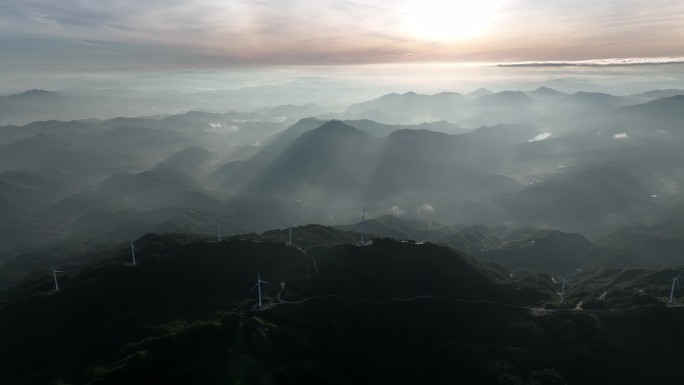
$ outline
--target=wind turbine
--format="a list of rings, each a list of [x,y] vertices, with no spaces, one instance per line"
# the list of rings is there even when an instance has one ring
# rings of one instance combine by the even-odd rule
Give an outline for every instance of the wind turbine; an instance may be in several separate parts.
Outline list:
[[[560,305],[563,305],[564,301],[564,291],[566,283],[566,279],[570,276],[573,275],[571,276],[577,275],[577,274],[582,272],[584,270],[580,269],[576,269],[575,273],[571,274],[572,275],[567,275],[562,278],[562,284],[560,296]]]
[[[217,225],[217,234],[218,240],[220,243],[221,239],[221,226],[220,228],[221,223],[219,219],[217,214],[215,212],[215,216]]]
[[[132,242],[130,243],[132,260],[133,265],[136,265],[137,263],[136,259],[135,254],[136,251],[140,252],[140,250],[136,248]]]
[[[678,286],[676,287],[680,287],[680,285],[678,281],[678,278],[681,276],[682,272],[680,272],[677,276],[672,279],[672,284],[671,291],[669,299],[669,304],[672,305],[673,300],[673,296],[675,288],[675,284]]]
[[[250,292],[254,290],[256,288],[258,288],[258,308],[260,309],[263,307],[262,302],[261,285],[262,283],[267,284],[272,284],[268,282],[261,280],[260,276],[260,272],[258,268],[257,281],[255,285],[250,291]]]
[[[363,246],[366,244],[364,239],[365,233],[366,220],[365,219],[365,207],[364,207],[361,221],[357,225],[355,228],[359,228],[360,226],[361,234],[360,242],[357,243],[357,245]]]
[[[292,227],[298,219],[299,218],[296,218],[289,224],[288,229],[288,240],[287,244],[290,245],[292,245]]]
[[[59,287],[57,277],[57,273],[62,273],[65,271],[59,271],[54,269],[54,266],[52,270],[55,286],[55,291],[59,291]]]
[[[560,304],[563,305],[564,301],[564,289],[566,280],[564,277],[562,280],[562,287],[561,291]]]

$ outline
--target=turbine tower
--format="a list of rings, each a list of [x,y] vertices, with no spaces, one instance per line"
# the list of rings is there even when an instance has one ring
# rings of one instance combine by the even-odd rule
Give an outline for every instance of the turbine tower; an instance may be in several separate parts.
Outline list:
[[[221,223],[219,219],[217,214],[215,212],[215,216],[217,225],[217,236],[219,243],[221,240]]]
[[[62,273],[65,271],[59,271],[54,269],[54,266],[52,270],[55,286],[55,291],[59,291],[59,287],[57,277],[57,273]]]
[[[256,287],[258,290],[258,308],[261,309],[263,308],[261,286],[262,283],[266,284],[270,284],[269,282],[261,280],[260,276],[260,272],[258,268],[257,281],[255,285],[250,291],[250,292],[254,290]]]
[[[565,300],[564,295],[565,288],[566,284],[566,280],[570,277],[571,278],[575,276],[583,271],[582,269],[576,269],[576,271],[572,274],[567,275],[563,277],[562,278],[562,284],[560,296],[560,305],[563,305]]]
[[[360,246],[364,246],[366,245],[365,236],[365,229],[366,225],[365,214],[365,207],[364,207],[361,221],[359,222],[355,228],[360,228],[361,233],[360,237],[360,241],[356,244]]]
[[[292,227],[298,219],[299,218],[296,218],[289,224],[288,229],[288,245],[292,245]]]
[[[669,304],[672,305],[673,301],[673,296],[675,288],[675,284],[678,286],[676,287],[680,287],[680,283],[679,285],[678,279],[682,273],[681,271],[677,276],[672,279],[672,285],[669,300]]]
[[[133,265],[136,265],[137,263],[135,253],[136,251],[140,252],[140,250],[136,248],[132,242],[130,243],[132,260]]]
[[[564,277],[562,280],[562,287],[561,291],[560,304],[562,305],[564,302],[564,289],[566,280]]]

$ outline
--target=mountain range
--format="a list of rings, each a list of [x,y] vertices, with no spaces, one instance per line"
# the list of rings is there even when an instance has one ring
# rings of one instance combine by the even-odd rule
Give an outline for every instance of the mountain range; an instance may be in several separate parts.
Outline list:
[[[676,90],[656,91],[643,95],[621,96],[582,92],[568,95],[546,87],[531,91],[493,92],[389,95],[348,108],[350,116],[371,108],[394,114],[393,107],[419,120],[423,110],[438,111],[458,103],[486,112],[489,117],[505,120],[506,113],[518,114],[520,123],[501,123],[473,128],[460,124],[469,119],[400,125],[363,120],[332,120],[309,117],[288,126],[287,120],[274,120],[274,114],[304,114],[318,111],[316,106],[284,106],[247,113],[214,113],[194,112],[154,118],[118,118],[106,120],[48,121],[0,128],[1,259],[6,260],[93,238],[105,242],[134,239],[148,232],[181,231],[202,234],[213,233],[219,220],[225,235],[265,231],[298,218],[305,224],[340,225],[359,222],[364,206],[370,218],[386,218],[387,213],[410,220],[446,223],[448,231],[405,234],[451,245],[456,249],[480,253],[468,240],[474,234],[460,233],[461,229],[556,230],[563,234],[578,234],[592,240],[593,246],[576,252],[580,259],[573,266],[617,263],[619,267],[668,265],[678,261],[671,246],[647,246],[601,240],[613,232],[619,241],[623,229],[683,222],[680,172],[682,136],[676,122],[681,122],[681,98]],[[507,268],[550,270],[540,262],[524,263],[515,259]],[[487,254],[494,262],[511,261],[499,251]],[[486,230],[493,247],[505,243],[500,233],[495,237]],[[567,119],[570,110],[579,117],[573,121]],[[658,235],[647,234],[649,243]]]
[[[1,295],[0,326],[3,343],[0,364],[0,380],[19,384],[88,383],[92,384],[194,382],[211,384],[232,381],[265,384],[335,382],[375,383],[386,380],[396,383],[412,383],[417,380],[492,383],[517,382],[539,384],[572,383],[647,383],[669,381],[682,375],[676,360],[683,314],[680,307],[665,307],[661,298],[672,270],[590,270],[568,278],[566,304],[558,304],[558,284],[542,274],[513,280],[502,269],[494,269],[434,244],[408,244],[386,239],[375,239],[372,246],[319,246],[309,250],[278,243],[237,240],[217,242],[180,234],[148,235],[137,240],[139,264],[131,265],[126,244],[98,252],[113,255],[78,273],[59,273],[60,290],[55,292],[52,275],[38,276]],[[258,277],[273,283],[262,286],[267,308],[254,309],[256,292],[248,292]],[[653,339],[661,341],[659,350],[643,350]]]
[[[679,281],[684,243],[683,91],[657,90],[628,96],[589,92],[565,93],[543,86],[531,91],[478,89],[470,93],[390,94],[348,106],[289,105],[262,107],[253,111],[203,112],[180,100],[107,100],[36,90],[0,98],[0,153],[0,384],[310,384],[445,383],[468,384],[651,384],[677,381],[684,373],[678,362],[684,317]]]

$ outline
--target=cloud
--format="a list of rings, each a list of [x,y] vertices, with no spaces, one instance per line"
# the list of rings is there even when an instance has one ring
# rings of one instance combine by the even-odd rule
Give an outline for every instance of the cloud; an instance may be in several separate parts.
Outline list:
[[[391,7],[379,1],[333,0],[321,0],[313,3],[305,0],[234,0],[230,1],[208,0],[152,0],[141,2],[131,0],[105,1],[61,0],[58,5],[50,0],[33,0],[24,2],[12,2],[0,5],[0,34],[9,39],[61,40],[86,41],[92,45],[100,43],[119,43],[125,45],[145,46],[150,45],[173,47],[180,53],[192,53],[270,63],[322,60],[338,60],[342,57],[355,57],[356,51],[368,56],[371,48],[378,48],[387,43],[390,38],[378,28],[392,26]],[[42,47],[34,46],[36,52],[40,52]]]
[[[503,67],[589,67],[600,67],[623,66],[653,65],[676,64],[680,64],[684,63],[684,57],[652,57],[650,58],[620,58],[598,59],[575,61],[556,61],[534,62],[500,63],[496,66]]]
[[[431,214],[435,212],[435,208],[433,206],[426,202],[417,209],[417,213],[420,214],[424,213]]]
[[[528,140],[528,142],[535,142],[544,140],[552,136],[552,133],[541,133],[533,138]]]
[[[623,132],[624,133],[621,133],[613,135],[613,138],[616,139],[629,139],[629,137],[627,133]]]
[[[396,216],[403,216],[406,214],[400,207],[395,205],[389,211],[391,215]]]
[[[595,66],[661,64],[682,62],[682,58],[665,56],[684,52],[684,2],[673,0],[607,0],[599,2],[587,0],[507,0],[492,16],[491,27],[476,37],[463,40],[433,41],[405,28],[407,15],[403,10],[408,1],[388,2],[377,0],[185,0],[121,0],[105,1],[63,0],[4,1],[0,6],[0,52],[3,57],[3,67],[22,68],[22,63],[31,61],[34,67],[44,62],[42,69],[69,68],[88,61],[94,67],[108,64],[115,69],[144,65],[180,68],[297,64],[349,64],[348,58],[354,58],[353,63],[424,62],[501,61],[510,57],[522,58],[500,66]],[[56,63],[48,51],[56,45],[69,46]],[[580,60],[600,56],[611,57],[640,56],[647,59],[620,59]],[[16,40],[32,42],[23,46],[24,53],[11,52]]]

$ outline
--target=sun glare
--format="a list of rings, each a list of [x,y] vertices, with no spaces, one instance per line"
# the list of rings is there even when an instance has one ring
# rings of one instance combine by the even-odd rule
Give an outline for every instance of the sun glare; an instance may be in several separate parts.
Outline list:
[[[455,40],[466,39],[478,35],[490,24],[503,0],[409,0],[404,10],[404,23],[408,33],[423,38],[433,40]]]

